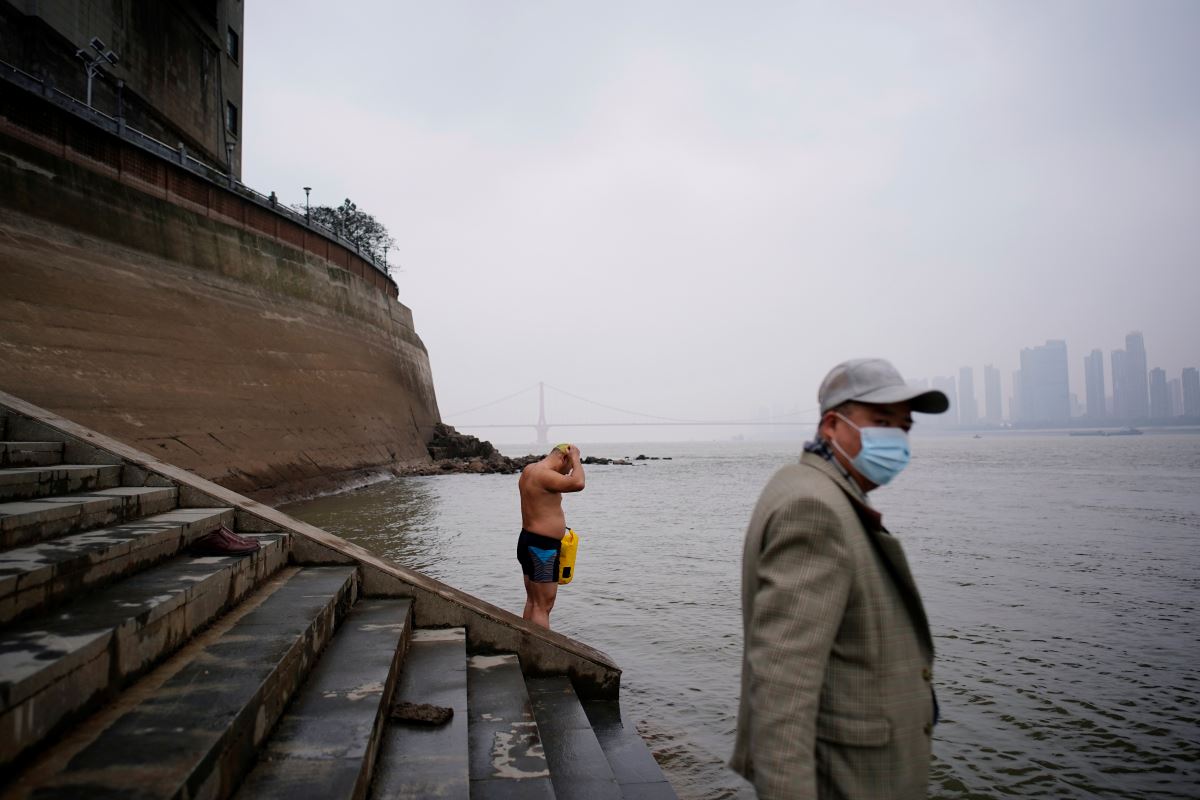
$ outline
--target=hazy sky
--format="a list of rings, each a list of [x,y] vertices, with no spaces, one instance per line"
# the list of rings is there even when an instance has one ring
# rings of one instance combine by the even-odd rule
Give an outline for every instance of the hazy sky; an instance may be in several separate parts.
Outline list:
[[[244,180],[296,203],[311,184],[314,203],[334,204],[349,196],[393,231],[400,292],[430,353],[440,407],[448,422],[523,421],[536,415],[534,394],[456,420],[455,413],[544,381],[590,399],[654,414],[709,419],[810,408],[823,373],[842,358],[881,354],[914,379],[975,367],[982,398],[982,365],[991,362],[1004,371],[1005,393],[1021,347],[1067,339],[1074,391],[1082,394],[1082,358],[1093,348],[1120,348],[1128,330],[1143,330],[1150,362],[1174,376],[1200,360],[1200,2],[703,3],[361,2],[328,3],[256,0],[245,5]],[[617,417],[550,394],[551,416]]]

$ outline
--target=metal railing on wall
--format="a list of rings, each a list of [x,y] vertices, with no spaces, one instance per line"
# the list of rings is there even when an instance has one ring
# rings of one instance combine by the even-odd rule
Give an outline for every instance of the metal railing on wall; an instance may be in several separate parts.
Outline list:
[[[59,90],[50,84],[0,59],[0,76],[8,82],[48,101],[57,108],[118,138],[123,142],[160,161],[199,177],[207,186],[217,190],[230,192],[266,212],[268,216],[241,214],[240,223],[322,257],[378,285],[381,277],[395,298],[396,287],[385,266],[357,244],[324,225],[313,221],[306,215],[278,202],[274,195],[267,196],[244,184],[234,176],[213,167],[189,154],[185,145],[172,147],[143,132],[126,125],[124,119],[112,117]],[[231,219],[237,219],[220,199],[187,184],[172,186],[167,170],[158,170],[153,164],[127,163],[117,154],[117,167],[126,166],[139,182],[159,186],[163,191],[185,201],[185,205],[201,205]],[[317,236],[327,244],[323,251],[310,245],[308,236],[302,234],[297,242],[294,232],[279,228],[282,220]],[[373,270],[374,275],[361,274],[353,268],[351,257]],[[346,251],[346,259],[328,248],[328,244],[333,244]],[[89,153],[96,160],[105,163],[114,159]],[[202,202],[201,194],[208,200],[216,202]]]

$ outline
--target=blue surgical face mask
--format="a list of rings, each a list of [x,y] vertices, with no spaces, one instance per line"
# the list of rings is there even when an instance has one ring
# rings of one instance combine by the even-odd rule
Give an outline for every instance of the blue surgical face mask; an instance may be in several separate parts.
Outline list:
[[[852,459],[837,443],[831,443],[849,459],[853,467],[868,480],[879,486],[885,485],[893,479],[908,465],[911,455],[907,431],[900,428],[892,427],[859,427],[841,414],[836,415],[860,433],[861,451]]]

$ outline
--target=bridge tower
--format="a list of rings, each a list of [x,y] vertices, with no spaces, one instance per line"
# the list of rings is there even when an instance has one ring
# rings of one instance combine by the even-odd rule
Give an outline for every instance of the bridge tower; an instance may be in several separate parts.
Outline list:
[[[544,400],[544,383],[539,382],[539,412],[538,421],[536,425],[537,444],[545,446],[549,444],[548,434],[549,426],[546,422]]]

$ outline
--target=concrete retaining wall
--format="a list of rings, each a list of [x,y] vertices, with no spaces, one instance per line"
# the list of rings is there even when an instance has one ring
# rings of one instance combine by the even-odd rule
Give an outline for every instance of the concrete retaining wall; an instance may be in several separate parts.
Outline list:
[[[0,387],[242,493],[274,501],[332,488],[370,471],[428,458],[424,448],[439,417],[426,350],[412,326],[411,312],[375,286],[375,276],[360,277],[330,261],[220,217],[201,214],[0,130]]]

